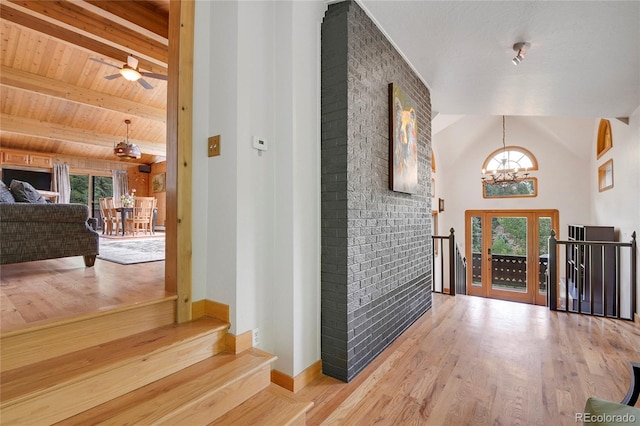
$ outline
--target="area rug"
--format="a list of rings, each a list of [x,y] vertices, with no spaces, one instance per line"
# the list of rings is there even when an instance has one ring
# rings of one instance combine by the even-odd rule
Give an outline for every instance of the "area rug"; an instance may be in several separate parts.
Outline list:
[[[96,258],[125,265],[165,260],[165,238],[155,238],[131,240],[113,240],[100,238],[99,250],[100,254]]]

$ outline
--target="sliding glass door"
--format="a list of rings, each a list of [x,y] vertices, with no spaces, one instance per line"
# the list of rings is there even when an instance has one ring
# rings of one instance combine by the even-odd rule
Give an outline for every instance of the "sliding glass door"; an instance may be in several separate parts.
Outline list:
[[[99,204],[99,198],[113,197],[112,182],[112,177],[89,174],[70,174],[71,193],[70,202],[84,204],[89,207],[91,217],[98,219],[97,225],[101,227],[101,220]]]
[[[547,240],[552,226],[557,230],[558,213],[554,210],[538,210],[534,211],[466,211],[466,235],[467,259],[472,259],[472,264],[468,271],[468,294],[473,295],[542,305],[546,304]]]

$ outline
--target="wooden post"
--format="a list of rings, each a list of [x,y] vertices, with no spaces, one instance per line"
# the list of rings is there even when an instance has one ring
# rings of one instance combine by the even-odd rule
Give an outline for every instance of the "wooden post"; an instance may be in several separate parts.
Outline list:
[[[456,292],[455,285],[456,287],[455,263],[456,259],[455,258],[455,243],[454,228],[451,228],[449,238],[449,270],[450,290],[449,295],[455,296]]]
[[[556,312],[557,308],[557,246],[555,235],[557,234],[552,229],[548,242],[548,249],[549,257],[547,279],[547,303],[550,309]],[[568,299],[567,302],[566,300],[568,310]]]

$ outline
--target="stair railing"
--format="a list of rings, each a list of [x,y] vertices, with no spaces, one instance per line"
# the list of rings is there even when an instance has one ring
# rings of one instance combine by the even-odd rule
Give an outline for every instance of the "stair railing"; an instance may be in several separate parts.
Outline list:
[[[466,259],[463,258],[460,251],[455,242],[455,230],[451,227],[449,236],[432,236],[432,251],[434,254],[433,258],[432,271],[433,292],[447,294],[455,296],[457,292],[462,294],[466,294]],[[436,256],[437,248],[439,248],[440,284],[440,290],[435,289],[436,265]],[[448,292],[445,286],[445,259],[444,242],[448,242],[447,252],[448,254]]]
[[[551,310],[585,314],[633,321],[636,308],[637,271],[637,253],[636,232],[634,231],[630,242],[568,241],[555,240],[556,233],[552,230],[548,241],[549,255],[547,282],[547,304]],[[601,309],[600,313],[594,310],[600,306],[594,306],[594,286],[587,274],[578,272],[575,289],[570,289],[569,281],[565,279],[563,294],[564,303],[558,306],[558,246],[565,246],[565,254],[567,258],[570,249],[577,247],[589,271],[594,271],[593,253],[600,251],[601,290],[599,294]],[[629,296],[629,317],[621,316],[620,304],[621,288],[621,250],[629,249],[629,287],[626,292]],[[607,264],[605,250],[614,250],[613,265]],[[614,271],[613,286],[609,285],[611,280],[606,273],[611,267]],[[569,277],[568,263],[564,274]],[[570,295],[574,299],[570,304]],[[609,302],[611,298],[615,299],[613,303]]]

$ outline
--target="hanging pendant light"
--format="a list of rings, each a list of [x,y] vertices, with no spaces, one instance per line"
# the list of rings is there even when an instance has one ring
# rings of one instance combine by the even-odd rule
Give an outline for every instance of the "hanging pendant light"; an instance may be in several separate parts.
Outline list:
[[[124,159],[139,159],[141,156],[141,152],[139,148],[136,144],[129,143],[129,126],[132,120],[126,119],[124,121],[127,127],[126,139],[114,146],[114,154],[118,157]]]
[[[498,186],[504,188],[514,185],[527,178],[529,174],[526,168],[523,174],[518,174],[518,167],[510,168],[511,161],[509,157],[510,152],[506,148],[505,116],[502,116],[502,141],[503,151],[499,166],[495,170],[488,172],[483,169],[481,178],[483,185],[487,185]]]

